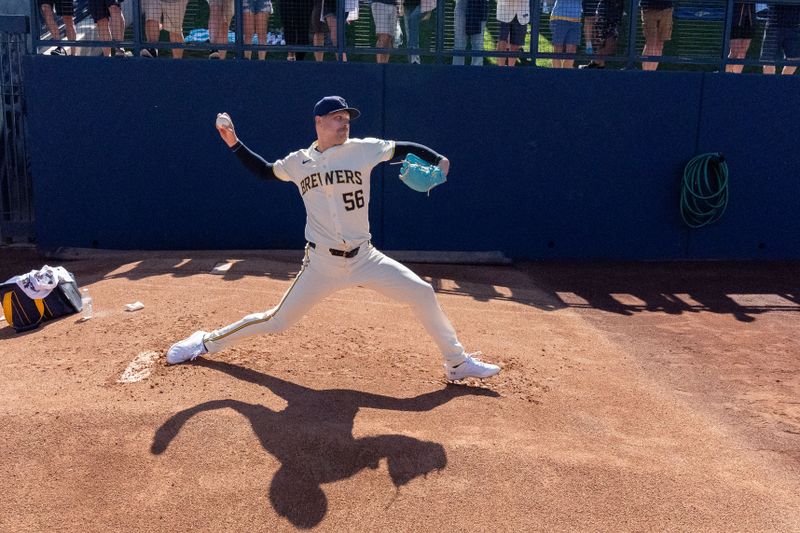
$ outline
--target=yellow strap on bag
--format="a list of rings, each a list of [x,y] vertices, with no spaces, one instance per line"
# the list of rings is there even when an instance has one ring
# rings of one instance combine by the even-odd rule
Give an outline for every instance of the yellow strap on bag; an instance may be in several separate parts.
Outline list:
[[[14,291],[9,291],[4,295],[3,300],[3,311],[6,321],[9,325],[13,327],[13,317],[12,310],[11,297]]]
[[[12,290],[7,292],[3,297],[3,310],[4,316],[8,324],[16,329],[24,322],[27,326],[32,326],[39,323],[43,319],[45,308],[43,299],[33,299],[34,303],[39,315],[35,320],[28,316],[23,305],[19,300],[19,296]],[[19,310],[18,315],[18,320],[14,321],[14,307]],[[16,298],[16,302],[14,302],[13,298]]]

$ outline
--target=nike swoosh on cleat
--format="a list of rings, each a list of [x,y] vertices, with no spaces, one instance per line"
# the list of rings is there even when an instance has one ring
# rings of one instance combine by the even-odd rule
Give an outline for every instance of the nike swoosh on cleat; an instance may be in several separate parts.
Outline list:
[[[302,164],[305,164],[309,162],[310,160],[311,162],[311,159],[307,159],[303,161],[302,160]]]

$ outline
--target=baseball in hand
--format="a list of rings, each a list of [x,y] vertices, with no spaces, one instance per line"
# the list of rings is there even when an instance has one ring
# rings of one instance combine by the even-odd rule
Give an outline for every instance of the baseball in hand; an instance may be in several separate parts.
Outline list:
[[[216,126],[220,127],[224,127],[231,128],[232,126],[232,122],[229,116],[225,113],[221,113],[217,115],[216,122]]]

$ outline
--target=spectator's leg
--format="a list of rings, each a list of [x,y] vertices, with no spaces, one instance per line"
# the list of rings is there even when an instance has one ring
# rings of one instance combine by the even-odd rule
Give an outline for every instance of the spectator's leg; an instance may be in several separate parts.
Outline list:
[[[170,38],[170,42],[175,43],[184,43],[184,36],[182,32],[169,32]],[[174,59],[182,59],[184,50],[180,48],[173,48],[171,52]]]
[[[565,46],[566,50],[566,53],[571,54],[576,54],[578,45],[573,44],[569,44]],[[569,59],[565,59],[562,64],[562,68],[567,68],[571,69],[574,65],[574,57]]]
[[[396,12],[396,6],[375,2],[371,6],[377,39],[376,48],[385,49],[391,49],[393,46],[393,35],[397,25]],[[390,55],[387,53],[376,53],[376,59],[378,63],[388,63]]]
[[[407,48],[414,49],[419,49],[419,30],[421,15],[421,6],[419,5],[410,11],[405,11],[404,20],[407,42]],[[413,55],[409,55],[409,62],[419,64],[420,62],[420,56],[415,54]]]
[[[180,0],[167,4],[164,9],[164,29],[168,31],[171,43],[184,43],[183,25],[186,9],[188,4],[188,0]],[[173,59],[181,59],[183,56],[183,49],[179,48],[173,48],[171,52]]]
[[[232,10],[228,9],[228,0],[214,1],[209,8],[209,34],[211,43],[226,45],[228,44],[228,30],[232,15]],[[227,52],[226,50],[219,50],[215,55],[220,59],[225,59]]]
[[[509,42],[505,40],[500,40],[498,39],[496,47],[497,51],[505,52],[509,50]],[[501,57],[497,57],[497,66],[506,66],[511,58]]]
[[[46,26],[50,34],[50,39],[55,40],[61,40],[61,35],[55,16],[52,4],[41,4],[41,10],[42,16]]]
[[[527,32],[527,25],[519,23],[516,17],[511,21],[509,36],[509,49],[516,52],[520,51],[524,45],[525,39]],[[518,58],[514,57],[509,57],[507,63],[511,67],[515,66]]]
[[[260,45],[267,45],[267,31],[270,14],[267,12],[263,12],[255,14],[255,27],[259,42]],[[258,50],[258,56],[259,60],[265,60],[266,56],[266,50]]]
[[[643,56],[660,55],[653,52],[657,48],[657,23],[653,14],[653,10],[642,9],[641,12],[643,32],[645,39],[645,44],[642,53]],[[657,63],[649,62],[642,62],[642,70],[655,70],[657,67]]]
[[[109,24],[109,18],[107,17],[96,21],[96,28],[98,40],[103,41],[111,41],[111,36]],[[108,47],[103,47],[102,49],[104,57],[111,57],[111,49]]]
[[[156,43],[159,41],[160,33],[160,24],[158,20],[148,19],[145,22],[145,32],[148,43]]]
[[[618,37],[615,35],[607,35],[604,39],[601,45],[595,53],[597,55],[613,55],[616,51]],[[605,61],[601,60],[595,60],[596,63],[601,66],[605,66]]]
[[[324,46],[324,33],[314,32],[312,38],[312,42],[314,46]],[[318,51],[320,52],[314,52],[315,61],[320,62],[324,60],[324,52]]]
[[[499,26],[499,32],[495,50],[503,53],[509,51],[509,45],[511,38],[511,28],[509,23],[500,21]],[[507,66],[508,62],[508,58],[501,56],[497,56],[497,66]]]
[[[663,47],[664,43],[659,40],[654,41],[646,42],[643,52],[643,55],[648,56],[661,56],[663,52]],[[655,61],[650,61],[648,62],[642,62],[642,70],[655,71],[657,68],[659,63]]]
[[[325,43],[325,28],[320,22],[322,14],[322,8],[323,0],[314,0],[310,16],[309,23],[310,30],[312,34],[312,42],[313,46],[322,47]],[[324,52],[318,51],[314,53],[315,61],[320,62],[324,61]]]
[[[467,37],[466,34],[466,14],[467,0],[456,0],[456,3],[454,13],[454,50],[465,50]],[[465,65],[464,56],[453,56],[452,63],[454,65]]]
[[[651,11],[652,15],[649,31],[646,29],[646,44],[642,55],[659,56],[663,55],[663,49],[665,41],[671,39],[672,27],[672,8],[661,10]],[[642,66],[643,70],[655,71],[658,67],[658,62],[643,62]],[[650,37],[648,40],[648,32]]]
[[[565,53],[565,45],[557,44],[553,44],[553,53]],[[563,68],[563,64],[564,60],[559,58],[560,59],[552,59],[552,68]]]
[[[393,42],[393,36],[389,34],[383,33],[378,33],[377,36],[377,40],[376,47],[388,49],[392,48]],[[384,54],[378,53],[376,57],[378,63],[388,63],[389,59],[389,54]]]
[[[485,22],[482,22],[480,28],[480,32],[474,35],[470,36],[471,49],[474,51],[484,51],[484,44]],[[482,66],[484,62],[483,56],[472,56],[471,66]]]
[[[516,57],[509,57],[508,60],[508,65],[509,67],[513,67],[516,65],[517,59]],[[509,50],[512,51],[519,51],[523,48],[522,47],[521,45],[516,45],[513,44],[509,45]]]
[[[243,30],[244,34],[243,39],[245,45],[249,45],[252,44],[252,37],[255,32],[255,15],[248,10],[243,12]],[[251,59],[251,50],[246,50],[242,52],[245,59]]]
[[[208,21],[209,39],[211,43],[219,43],[219,29],[222,23],[221,22],[222,5],[217,2],[209,4],[209,14]]]
[[[325,18],[328,27],[331,40],[333,46],[336,47],[338,46],[338,24],[337,17],[331,14],[327,14]],[[341,61],[346,62],[347,60],[346,54],[342,54]],[[339,56],[337,52],[336,57],[337,61],[339,60]]]
[[[597,19],[596,15],[587,15],[584,17],[583,30],[584,40],[586,48],[587,53],[593,53],[593,40],[595,24]]]
[[[162,12],[164,16],[164,23],[163,27],[169,34],[169,41],[172,43],[179,43],[183,44],[183,19],[186,14],[186,7],[189,3],[189,0],[178,0],[174,2],[166,2],[162,3]],[[174,48],[170,50],[173,59],[181,59],[183,56],[183,48]]]
[[[124,39],[125,21],[122,11],[119,5],[112,5],[108,7],[110,18],[110,25],[109,25],[113,41],[121,41]]]
[[[77,36],[74,21],[74,17],[70,15],[63,15],[62,18],[64,22],[66,36],[67,40],[73,41],[77,40]],[[75,54],[74,48],[70,48],[69,52],[70,56]]]
[[[730,39],[730,50],[728,56],[729,59],[744,59],[751,42],[751,39]],[[726,67],[726,72],[731,73],[742,73],[744,65],[739,64],[728,64]]]
[[[221,20],[222,26],[219,33],[220,43],[227,45],[228,43],[228,32],[234,12],[234,0],[224,0],[222,6]],[[227,50],[220,50],[219,57],[222,61],[226,58]]]

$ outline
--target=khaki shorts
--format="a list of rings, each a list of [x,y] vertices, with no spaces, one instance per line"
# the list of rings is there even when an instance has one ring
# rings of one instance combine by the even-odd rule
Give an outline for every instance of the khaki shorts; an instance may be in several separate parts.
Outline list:
[[[657,40],[666,41],[671,39],[673,23],[673,8],[666,8],[668,9],[656,10],[646,9],[642,11],[642,18],[644,35],[647,42],[651,42]]]
[[[378,2],[373,2],[371,6],[376,35],[377,34],[383,34],[394,35],[397,22],[397,8],[395,4],[386,4]]]
[[[150,20],[161,21],[163,16],[163,29],[169,33],[183,32],[183,23],[186,10],[189,0],[141,0],[140,4],[146,20]]]

